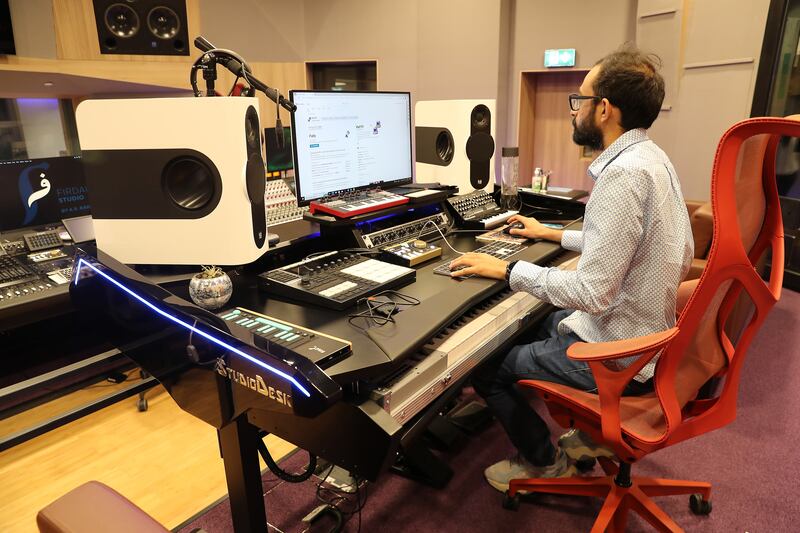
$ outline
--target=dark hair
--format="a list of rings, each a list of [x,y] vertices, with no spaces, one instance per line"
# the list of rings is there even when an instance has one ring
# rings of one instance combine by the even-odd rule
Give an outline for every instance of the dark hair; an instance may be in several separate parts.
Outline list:
[[[649,128],[658,116],[665,95],[664,80],[657,70],[661,65],[661,59],[654,54],[646,54],[637,49],[634,45],[627,43],[617,50],[598,61],[596,65],[600,65],[600,70],[593,86],[595,95],[608,99],[612,104],[620,109],[622,115],[621,125],[625,131],[637,128]]]

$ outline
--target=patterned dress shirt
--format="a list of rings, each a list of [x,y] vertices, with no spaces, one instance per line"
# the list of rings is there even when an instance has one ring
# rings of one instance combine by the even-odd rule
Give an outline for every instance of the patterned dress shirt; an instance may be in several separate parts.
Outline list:
[[[588,174],[596,182],[586,207],[582,231],[563,231],[561,247],[582,253],[575,271],[547,268],[521,261],[516,264],[509,277],[512,290],[525,291],[560,308],[576,310],[557,325],[560,333],[573,332],[587,342],[605,342],[650,334],[674,327],[675,321],[677,288],[689,269],[693,255],[693,239],[688,215],[675,169],[664,152],[648,137],[644,128],[627,131],[601,153],[588,169]],[[633,378],[643,383],[653,376],[657,356]],[[619,360],[623,366],[629,365],[635,358]]]

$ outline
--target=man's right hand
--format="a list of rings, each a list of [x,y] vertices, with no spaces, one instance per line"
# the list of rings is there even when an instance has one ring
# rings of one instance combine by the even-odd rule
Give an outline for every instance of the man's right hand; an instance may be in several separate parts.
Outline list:
[[[518,229],[511,229],[509,233],[512,235],[517,235],[532,239],[545,239],[561,243],[563,231],[546,227],[534,218],[530,217],[525,217],[518,215],[513,215],[508,220],[507,224],[512,224],[518,222],[523,224],[524,228]]]

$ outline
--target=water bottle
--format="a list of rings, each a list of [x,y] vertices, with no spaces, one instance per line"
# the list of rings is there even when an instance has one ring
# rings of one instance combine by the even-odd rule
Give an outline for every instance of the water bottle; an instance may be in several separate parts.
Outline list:
[[[542,187],[543,177],[543,173],[541,168],[536,167],[533,175],[531,183],[531,187],[534,192],[540,192]]]
[[[519,166],[519,151],[518,147],[502,147],[502,171],[501,194],[501,208],[514,210],[518,209],[519,203],[517,190]]]

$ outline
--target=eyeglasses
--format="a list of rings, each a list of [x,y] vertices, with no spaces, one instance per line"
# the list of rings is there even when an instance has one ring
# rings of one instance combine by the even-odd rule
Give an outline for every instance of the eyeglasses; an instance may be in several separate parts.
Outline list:
[[[603,99],[598,96],[584,96],[577,94],[573,93],[568,96],[569,104],[571,111],[577,111],[580,109],[582,101],[585,100],[601,101]]]

